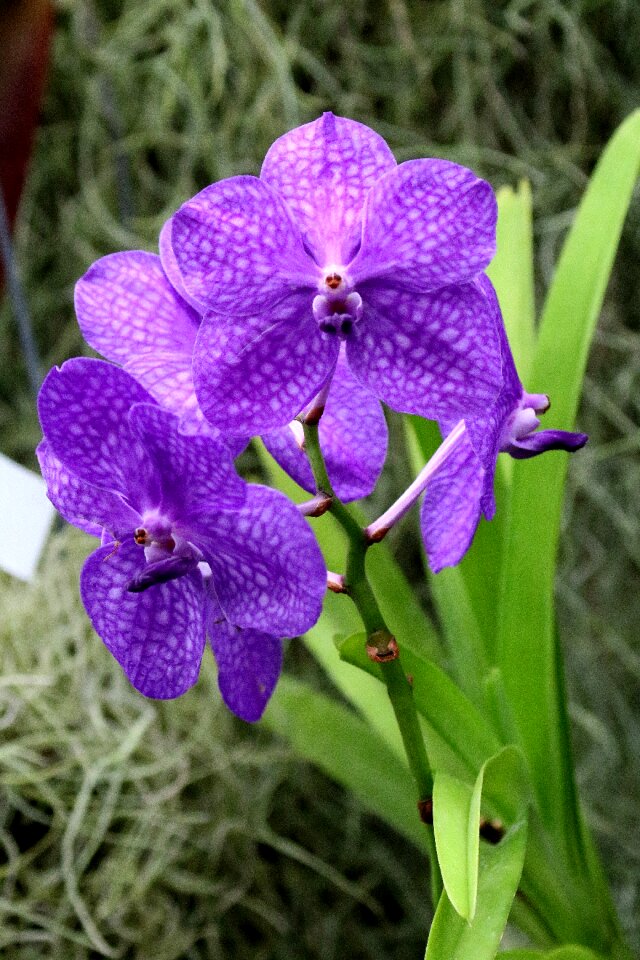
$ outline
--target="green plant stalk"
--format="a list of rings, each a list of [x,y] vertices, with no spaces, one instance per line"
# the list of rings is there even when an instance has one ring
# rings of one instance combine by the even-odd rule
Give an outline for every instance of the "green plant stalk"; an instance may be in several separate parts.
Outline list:
[[[335,494],[330,481],[319,442],[318,424],[304,423],[305,449],[318,491],[331,496],[330,511],[343,529],[348,539],[348,550],[345,575],[346,592],[355,604],[369,638],[376,637],[380,640],[394,640],[386,624],[366,574],[366,553],[369,545],[362,529],[346,507]],[[379,662],[382,674],[402,738],[410,769],[416,783],[419,800],[430,800],[433,790],[433,778],[411,689],[399,658]],[[436,907],[442,891],[442,881],[436,853],[433,829],[427,826],[430,852],[432,898]]]

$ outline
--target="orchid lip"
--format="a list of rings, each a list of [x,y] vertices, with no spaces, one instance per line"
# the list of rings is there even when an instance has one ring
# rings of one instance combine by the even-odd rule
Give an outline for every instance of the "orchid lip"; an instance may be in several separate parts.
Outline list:
[[[139,574],[127,583],[127,591],[131,593],[141,593],[153,586],[175,580],[195,570],[198,566],[197,557],[172,554],[159,560],[147,564]]]
[[[359,321],[362,314],[362,300],[359,294],[354,291],[345,296],[339,297],[330,297],[324,294],[318,294],[314,299],[312,305],[313,314],[319,328],[324,334],[337,335],[342,339],[348,336]]]

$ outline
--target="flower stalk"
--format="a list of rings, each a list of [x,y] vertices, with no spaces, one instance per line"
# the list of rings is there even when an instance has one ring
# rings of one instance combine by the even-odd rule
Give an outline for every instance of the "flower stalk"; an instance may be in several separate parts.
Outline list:
[[[433,778],[410,684],[402,666],[396,641],[386,623],[367,577],[365,563],[367,550],[371,542],[345,505],[335,496],[328,475],[318,437],[318,424],[304,422],[305,447],[318,489],[332,496],[329,512],[333,514],[347,536],[349,542],[343,592],[348,593],[357,608],[366,631],[369,656],[380,664],[382,674],[401,735],[408,761],[418,791],[418,806],[431,799],[433,791]],[[436,854],[433,829],[428,826],[429,835],[432,895],[435,907],[442,890],[442,880]]]
[[[318,488],[332,497],[329,509],[345,532],[349,540],[344,586],[357,608],[367,633],[368,644],[379,653],[373,658],[379,663],[406,751],[410,768],[417,786],[420,801],[428,800],[433,792],[433,778],[411,689],[397,652],[397,644],[385,621],[368,579],[365,567],[366,552],[370,544],[361,528],[349,511],[333,492],[320,446],[317,423],[304,423],[305,447]],[[395,655],[387,655],[387,651],[392,651],[395,645]]]

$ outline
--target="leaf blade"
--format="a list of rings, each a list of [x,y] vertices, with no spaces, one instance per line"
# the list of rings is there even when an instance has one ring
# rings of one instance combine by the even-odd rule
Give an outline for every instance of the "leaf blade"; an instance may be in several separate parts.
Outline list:
[[[406,764],[402,763],[378,735],[353,711],[317,692],[306,684],[285,675],[280,678],[276,691],[265,712],[262,722],[289,741],[300,755],[315,764],[331,777],[353,792],[372,811],[387,821],[425,853],[429,852],[426,828],[418,818],[415,784]]]
[[[563,801],[573,793],[570,752],[562,701],[562,676],[555,635],[554,580],[567,457],[555,452],[515,466],[513,479],[511,509],[500,596],[499,661],[518,731],[533,771],[538,800],[545,823],[556,824],[560,838],[577,835],[575,804]],[[640,111],[636,111],[617,130],[601,157],[564,246],[560,261],[544,309],[529,389],[552,393],[551,425],[569,429],[575,417],[587,356],[625,215],[640,165]],[[514,571],[531,571],[531,575],[514,575]]]
[[[445,891],[441,897],[430,933],[424,960],[485,960],[493,960],[508,919],[510,908],[518,886],[524,860],[527,833],[526,822],[522,821],[513,828],[497,846],[484,846],[481,853],[476,914],[470,924],[456,913]]]
[[[443,771],[437,771],[434,779],[433,802],[435,843],[444,885],[449,900],[459,916],[468,921],[472,920],[475,914],[478,879],[479,848],[480,800],[482,781],[482,771],[473,788],[463,781]]]

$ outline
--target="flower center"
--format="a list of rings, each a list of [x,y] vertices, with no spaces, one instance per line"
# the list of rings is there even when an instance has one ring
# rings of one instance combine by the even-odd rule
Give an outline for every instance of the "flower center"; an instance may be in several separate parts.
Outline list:
[[[145,514],[142,519],[142,524],[134,532],[135,543],[145,548],[145,559],[151,563],[172,554],[176,547],[176,539],[173,535],[171,522],[164,517],[154,512]]]
[[[143,516],[141,525],[134,530],[134,542],[144,548],[146,564],[138,574],[128,583],[127,588],[129,592],[137,593],[142,592],[152,586],[177,579],[195,570],[203,560],[202,552],[192,543],[172,530],[172,524],[168,519],[154,512],[149,512]]]
[[[362,314],[362,300],[359,294],[353,290],[343,267],[331,265],[322,270],[322,277],[318,285],[319,293],[314,299],[312,306],[314,317],[321,331],[328,336],[337,336],[341,339],[348,337],[359,320]]]
[[[343,278],[339,273],[333,272],[324,277],[324,283],[330,290],[335,291],[339,289],[343,283]]]

